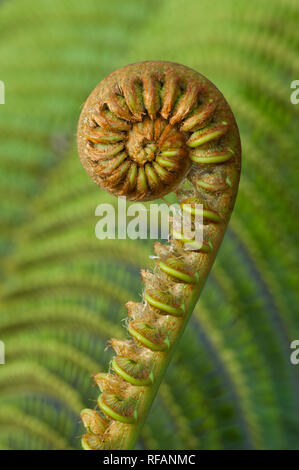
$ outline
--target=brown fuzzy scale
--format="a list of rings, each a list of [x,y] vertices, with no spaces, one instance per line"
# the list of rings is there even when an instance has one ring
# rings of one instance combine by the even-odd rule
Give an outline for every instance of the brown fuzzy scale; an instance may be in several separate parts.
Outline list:
[[[147,322],[152,323],[156,320],[156,316],[154,311],[153,310],[142,303],[138,303],[130,301],[124,306],[127,308],[128,312],[128,316],[130,319],[137,320],[137,321],[142,320]]]
[[[130,357],[136,360],[145,352],[143,349],[138,348],[134,341],[130,340],[126,340],[126,341],[113,338],[109,342],[111,346],[119,357]]]
[[[99,435],[103,434],[108,426],[108,421],[101,416],[97,411],[93,410],[86,409],[81,411],[81,418],[86,430],[93,434]]]
[[[154,250],[158,258],[154,272],[142,270],[141,274],[145,287],[142,303],[130,302],[126,304],[128,311],[127,328],[132,338],[124,341],[113,339],[109,342],[115,351],[114,365],[117,369],[108,374],[97,374],[93,377],[103,393],[97,403],[107,416],[107,420],[100,421],[95,410],[90,414],[84,409],[83,418],[89,432],[82,441],[84,449],[128,449],[135,441],[150,405],[150,396],[154,396],[162,376],[163,365],[184,328],[186,322],[214,260],[235,202],[240,173],[241,151],[238,129],[229,106],[217,88],[202,75],[180,64],[158,61],[150,61],[129,65],[112,73],[95,88],[84,105],[78,125],[78,146],[80,158],[87,172],[100,187],[117,196],[125,196],[131,200],[152,200],[175,190],[180,205],[187,202],[204,204],[203,249],[187,250],[188,233],[181,239],[175,239],[173,227],[170,227],[170,241],[166,244],[155,243]],[[150,370],[155,381],[150,385],[131,385],[123,372],[137,379],[147,378]],[[100,432],[102,423],[106,428],[102,434],[96,435],[91,433],[92,429]],[[182,181],[188,182],[188,188],[177,189]]]
[[[126,395],[129,390],[130,392],[130,385],[124,382],[117,376],[113,374],[107,373],[99,373],[93,375],[94,379],[96,385],[100,388],[101,392],[107,392],[111,394],[122,395]]]

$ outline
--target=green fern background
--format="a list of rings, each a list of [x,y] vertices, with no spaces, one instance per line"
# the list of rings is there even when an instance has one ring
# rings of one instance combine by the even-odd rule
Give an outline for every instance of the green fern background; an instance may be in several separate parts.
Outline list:
[[[111,354],[104,351],[108,337],[126,337],[121,321],[124,316],[124,301],[138,299],[141,288],[138,268],[150,265],[151,242],[126,240],[101,242],[94,236],[95,208],[101,202],[116,202],[92,183],[81,167],[75,147],[76,125],[82,104],[95,85],[110,72],[128,63],[149,59],[160,59],[181,62],[203,73],[219,87],[231,105],[239,124],[243,147],[243,172],[235,211],[212,273],[162,386],[139,441],[139,449],[206,449],[299,448],[299,367],[290,364],[290,341],[299,339],[298,290],[298,105],[292,105],[290,83],[299,77],[299,6],[297,0],[188,0],[111,0],[107,1],[85,0],[8,0],[0,2],[0,78],[6,85],[6,104],[0,107],[0,152],[1,274],[0,338],[6,346],[6,364],[0,366],[0,449],[79,449],[82,430],[78,416],[81,408],[95,405],[97,390],[92,385],[90,373],[106,369]]]

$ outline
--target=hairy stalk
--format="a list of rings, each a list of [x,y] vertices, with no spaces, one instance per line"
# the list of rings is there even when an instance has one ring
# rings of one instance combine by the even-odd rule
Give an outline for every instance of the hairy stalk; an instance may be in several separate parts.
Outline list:
[[[82,437],[83,448],[89,450],[134,448],[140,432],[176,346],[185,329],[215,258],[233,208],[239,182],[241,151],[238,129],[229,106],[217,88],[203,76],[185,66],[167,62],[151,61],[127,66],[111,74],[96,87],[84,105],[78,127],[78,147],[81,160],[87,172],[100,187],[118,196],[125,196],[129,199],[143,201],[158,198],[172,191],[176,192],[181,212],[189,214],[193,221],[199,203],[203,205],[203,244],[199,246],[192,232],[179,231],[171,224],[170,241],[166,244],[155,243],[155,253],[158,258],[154,272],[141,271],[145,287],[141,303],[128,302],[128,332],[132,337],[124,342],[113,338],[110,342],[116,354],[111,363],[111,371],[106,374],[95,374],[94,378],[101,391],[98,401],[98,410],[83,410],[81,416],[88,433]]]

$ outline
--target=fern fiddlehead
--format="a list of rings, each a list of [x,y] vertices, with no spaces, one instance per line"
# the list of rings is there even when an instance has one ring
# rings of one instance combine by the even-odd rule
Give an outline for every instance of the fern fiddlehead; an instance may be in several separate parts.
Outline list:
[[[123,341],[112,339],[110,343],[116,354],[111,363],[111,371],[106,374],[96,374],[94,378],[101,391],[98,401],[99,411],[85,409],[80,413],[87,432],[82,439],[82,447],[87,450],[114,449],[130,449],[134,446],[177,343],[186,326],[214,260],[235,202],[240,172],[241,149],[238,129],[231,110],[219,90],[202,75],[180,64],[156,61],[149,61],[127,66],[111,74],[94,89],[83,107],[78,126],[78,148],[81,161],[88,174],[103,189],[117,196],[125,196],[130,200],[146,201],[161,197],[175,190],[182,211],[194,218],[199,203],[203,205],[203,243],[199,244],[192,234],[181,233],[172,225],[170,231],[170,241],[166,244],[155,243],[154,249],[157,257],[155,272],[141,271],[145,287],[142,303],[128,302],[128,329],[131,339]]]

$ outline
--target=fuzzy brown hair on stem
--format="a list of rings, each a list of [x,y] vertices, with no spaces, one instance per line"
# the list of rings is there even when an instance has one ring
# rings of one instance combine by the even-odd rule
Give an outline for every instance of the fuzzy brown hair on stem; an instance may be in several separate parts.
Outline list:
[[[196,241],[184,233],[176,233],[173,225],[170,230],[170,241],[166,244],[155,243],[154,248],[157,259],[154,272],[141,270],[144,287],[142,303],[127,302],[129,340],[112,339],[110,343],[115,352],[108,374],[95,374],[94,378],[101,391],[96,410],[84,409],[80,415],[87,432],[82,439],[82,447],[87,450],[116,449],[133,449],[173,353],[196,304],[221,242],[234,205],[239,182],[241,163],[241,148],[238,128],[231,110],[221,92],[207,79],[197,72],[181,64],[159,61],[147,61],[126,66],[112,73],[98,84],[85,102],[79,121],[77,139],[80,158],[86,171],[99,187],[117,196],[124,196],[131,201],[149,201],[175,191],[181,210],[195,216],[197,204],[203,204],[203,244],[197,246]]]

